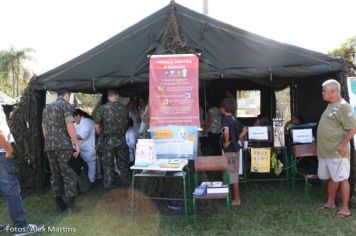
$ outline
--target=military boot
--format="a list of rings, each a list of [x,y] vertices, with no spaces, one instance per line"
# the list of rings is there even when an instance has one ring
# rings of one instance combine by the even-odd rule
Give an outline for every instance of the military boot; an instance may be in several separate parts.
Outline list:
[[[6,231],[9,227],[9,225],[7,224],[0,224],[0,232]]]
[[[68,200],[68,210],[69,214],[75,214],[81,212],[81,207],[76,205],[75,204],[75,197],[69,197]]]
[[[61,213],[67,210],[68,206],[64,201],[61,196],[57,196],[55,199],[56,201],[58,213],[59,212]]]

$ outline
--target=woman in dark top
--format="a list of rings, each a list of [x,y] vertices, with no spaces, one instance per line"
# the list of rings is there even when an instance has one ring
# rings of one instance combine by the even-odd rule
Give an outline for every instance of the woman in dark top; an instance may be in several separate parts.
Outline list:
[[[224,130],[224,135],[223,148],[224,154],[228,160],[228,169],[230,178],[230,182],[233,187],[233,198],[232,205],[240,205],[240,198],[239,187],[238,183],[239,177],[238,170],[239,172],[239,152],[241,148],[239,144],[238,145],[238,140],[243,138],[243,137],[247,132],[247,128],[245,128],[241,122],[233,115],[235,110],[234,105],[231,99],[223,99],[221,107],[221,111],[224,116],[222,120],[222,126]]]

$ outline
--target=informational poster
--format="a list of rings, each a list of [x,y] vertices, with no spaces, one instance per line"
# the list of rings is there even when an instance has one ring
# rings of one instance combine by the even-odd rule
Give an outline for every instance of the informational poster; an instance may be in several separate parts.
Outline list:
[[[155,162],[156,160],[156,153],[155,149],[154,140],[150,139],[138,139],[138,142],[136,146],[135,161],[135,165],[146,164],[148,164],[147,165]]]
[[[197,154],[198,144],[197,127],[193,126],[160,126],[156,127],[151,127],[151,136],[154,141],[156,154],[157,159],[181,159],[179,158],[188,159],[195,159]]]
[[[350,104],[353,108],[353,112],[355,116],[356,114],[356,77],[348,77],[347,80],[348,87],[348,91],[350,102]],[[355,135],[353,139],[354,143],[354,147],[356,150],[356,142]]]
[[[149,88],[150,127],[159,126],[176,125],[187,126],[193,126],[200,127],[198,82],[199,78],[199,59],[196,55],[190,54],[177,54],[175,55],[154,55],[150,57]]]
[[[271,152],[270,148],[251,148],[251,172],[258,173],[270,173],[271,153]]]

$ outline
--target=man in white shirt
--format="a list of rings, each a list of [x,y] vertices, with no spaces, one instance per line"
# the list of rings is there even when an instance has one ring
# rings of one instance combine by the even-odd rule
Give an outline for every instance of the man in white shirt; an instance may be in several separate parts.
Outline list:
[[[95,182],[96,168],[96,161],[95,138],[95,134],[94,121],[85,112],[80,109],[75,109],[74,115],[75,117],[75,126],[77,135],[81,149],[81,156],[83,160],[87,163],[88,167],[88,177],[91,184]]]

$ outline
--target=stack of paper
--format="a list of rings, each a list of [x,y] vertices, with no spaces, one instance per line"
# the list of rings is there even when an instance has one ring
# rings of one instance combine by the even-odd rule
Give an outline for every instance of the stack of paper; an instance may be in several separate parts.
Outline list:
[[[202,182],[201,185],[196,188],[194,193],[192,194],[196,195],[203,196],[211,194],[222,194],[229,193],[229,188],[226,184],[225,186],[222,181],[216,181],[214,182]]]
[[[160,168],[180,169],[181,169],[186,165],[188,164],[188,161],[185,159],[160,159],[157,161]]]
[[[221,187],[217,188],[207,188],[207,194],[213,194],[224,193],[228,193],[229,191],[228,187]]]
[[[204,185],[208,187],[209,188],[218,188],[223,187],[223,182],[221,181],[215,181],[213,182],[202,182],[201,186],[202,185]]]
[[[207,194],[207,187],[205,185],[201,185],[197,187],[193,193],[193,195],[202,196],[208,195]]]

